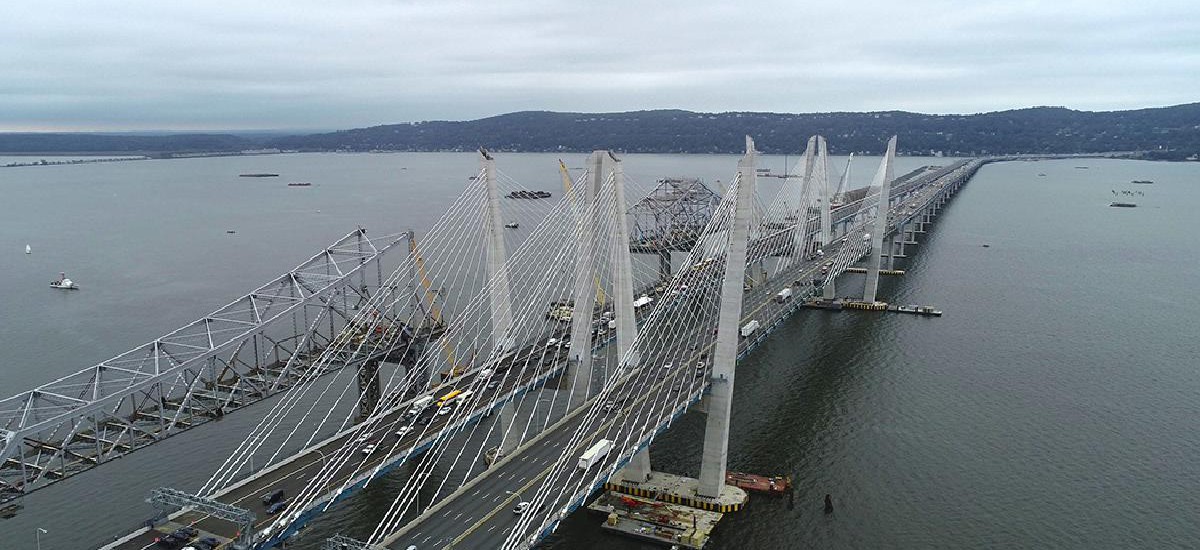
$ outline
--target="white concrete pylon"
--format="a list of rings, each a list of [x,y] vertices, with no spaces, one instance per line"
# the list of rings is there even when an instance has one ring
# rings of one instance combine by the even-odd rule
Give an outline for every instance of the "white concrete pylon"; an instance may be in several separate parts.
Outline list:
[[[897,139],[894,135],[888,142],[887,151],[871,186],[879,189],[879,196],[876,216],[871,232],[871,246],[863,298],[863,302],[872,302],[876,301],[884,236],[886,232],[890,207],[890,184],[893,178],[893,165]]]
[[[724,485],[728,454],[729,422],[739,335],[748,241],[756,180],[756,153],[751,139],[747,137],[746,153],[738,163],[738,183],[726,261],[726,272],[723,280],[712,374],[709,411],[707,417],[700,475],[697,492],[701,497],[718,498]]]
[[[568,353],[568,386],[571,390],[569,406],[573,408],[583,404],[586,400],[592,384],[592,345],[593,315],[596,299],[594,256],[595,252],[595,207],[596,197],[608,177],[610,170],[609,163],[611,158],[606,151],[594,151],[588,159],[589,177],[582,189],[576,189],[576,260],[571,323],[570,346]]]
[[[500,196],[496,181],[495,162],[488,152],[481,148],[479,151],[483,168],[486,188],[486,200],[484,212],[485,231],[488,248],[487,253],[493,344],[497,351],[503,352],[512,349],[511,329],[513,322],[510,288],[506,263],[507,257],[503,229],[503,221],[500,209]]]
[[[624,174],[621,162],[609,153],[613,168],[614,186],[614,199],[612,215],[614,219],[615,233],[611,240],[613,293],[614,297],[614,310],[618,356],[629,369],[641,364],[637,350],[632,347],[637,335],[637,327],[633,303],[634,295],[630,242],[624,186]]]

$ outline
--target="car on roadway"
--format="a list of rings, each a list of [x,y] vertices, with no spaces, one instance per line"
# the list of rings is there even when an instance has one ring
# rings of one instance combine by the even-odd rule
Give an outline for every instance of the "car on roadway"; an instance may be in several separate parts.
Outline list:
[[[263,496],[261,500],[264,507],[275,503],[283,499],[285,493],[283,489],[278,489]]]
[[[185,540],[190,539],[198,535],[198,530],[192,527],[188,526],[184,526],[175,530],[172,534],[178,538],[185,539]]]
[[[270,515],[275,515],[285,510],[287,506],[288,502],[286,501],[279,501],[272,505],[266,509],[266,513]]]
[[[513,513],[518,515],[522,514],[526,512],[531,508],[532,503],[525,501],[519,503],[513,508]],[[545,508],[545,504],[543,503],[538,505],[536,509],[539,511],[543,510]]]
[[[398,437],[403,437],[415,429],[413,426],[402,426],[398,428],[395,434]]]
[[[447,415],[453,412],[453,406],[446,406],[440,409],[439,409],[436,415],[441,416]]]
[[[155,538],[154,542],[156,546],[164,548],[173,549],[180,548],[186,541],[174,536],[173,534],[169,534]]]
[[[361,435],[356,439],[355,443],[360,443],[358,444],[364,443],[372,439],[373,433],[368,432]]]
[[[378,443],[370,443],[361,450],[361,452],[364,456],[368,456],[375,452],[379,447]]]

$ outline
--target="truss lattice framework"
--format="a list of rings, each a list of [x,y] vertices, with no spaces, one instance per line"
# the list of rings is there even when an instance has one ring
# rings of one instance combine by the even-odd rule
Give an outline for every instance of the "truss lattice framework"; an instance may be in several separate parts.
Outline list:
[[[360,228],[272,281],[200,319],[137,348],[37,388],[0,401],[0,502],[17,497],[289,388],[304,375],[330,342],[351,324],[355,309],[383,282],[382,258],[401,238],[370,240]],[[368,359],[348,352],[318,364],[328,372]],[[398,316],[396,311],[379,312],[390,323]],[[407,333],[409,328],[398,324],[391,325]]]
[[[665,178],[659,180],[658,184],[650,194],[632,207],[629,212],[633,219],[632,246],[651,249],[666,248],[687,251],[695,244],[696,239],[704,229],[722,198],[707,187],[701,180],[693,178]]]

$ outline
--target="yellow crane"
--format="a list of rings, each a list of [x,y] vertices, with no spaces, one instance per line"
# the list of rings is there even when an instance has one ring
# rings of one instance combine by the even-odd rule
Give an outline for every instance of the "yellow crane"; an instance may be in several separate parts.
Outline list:
[[[428,311],[434,327],[443,326],[442,312],[437,302],[437,293],[428,277],[424,261],[419,252],[414,232],[409,231],[409,251],[413,258],[417,271],[417,277],[422,290],[422,308],[428,301]],[[442,350],[450,367],[448,378],[459,376],[464,368],[457,363],[455,350],[448,337],[444,335],[439,339]]]

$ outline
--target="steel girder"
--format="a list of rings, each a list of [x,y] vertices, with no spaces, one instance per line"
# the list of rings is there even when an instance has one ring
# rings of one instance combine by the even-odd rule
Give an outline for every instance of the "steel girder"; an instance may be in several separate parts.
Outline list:
[[[356,310],[370,295],[383,281],[382,256],[403,238],[369,240],[361,227],[281,276],[196,321],[127,352],[37,388],[0,401],[0,502],[20,496],[148,445],[289,388],[316,364],[327,373],[367,359],[347,351],[320,363],[314,361],[350,322]],[[385,320],[392,321],[394,311],[380,312]]]

